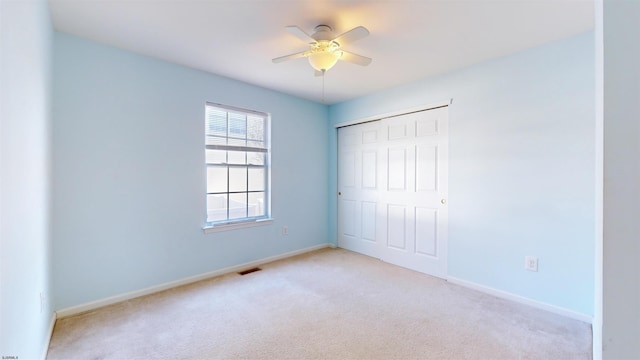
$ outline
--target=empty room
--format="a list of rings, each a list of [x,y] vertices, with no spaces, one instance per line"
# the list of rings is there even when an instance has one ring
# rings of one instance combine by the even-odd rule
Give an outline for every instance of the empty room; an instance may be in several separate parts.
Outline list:
[[[377,1],[195,0],[0,0],[1,230],[0,267],[0,355],[4,359],[228,359],[513,359],[640,359],[640,273],[638,239],[640,235],[640,163],[637,158],[640,141],[640,3],[634,0]]]

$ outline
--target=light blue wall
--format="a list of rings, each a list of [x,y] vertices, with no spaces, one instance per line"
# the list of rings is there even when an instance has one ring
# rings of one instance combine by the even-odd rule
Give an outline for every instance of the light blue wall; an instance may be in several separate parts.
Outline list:
[[[603,322],[603,359],[636,359],[640,357],[640,254],[640,44],[640,1],[605,0],[603,5],[604,65],[604,195]]]
[[[50,267],[49,204],[50,174],[50,96],[52,31],[46,0],[31,1],[0,1],[0,231],[0,356],[15,356],[21,359],[38,359],[42,357],[48,340],[53,310],[49,302],[51,285]],[[44,303],[41,309],[41,293],[44,297]]]
[[[336,240],[336,136],[332,124],[454,99],[450,115],[449,275],[589,315],[593,313],[594,116],[593,33],[588,33],[438,77],[417,82],[328,107],[224,78],[155,60],[60,33],[55,35],[53,152],[54,156],[53,218],[55,307],[59,309],[278,254]],[[202,231],[204,175],[202,147],[202,123],[205,100],[272,113],[273,121],[273,226],[204,235]],[[534,274],[523,269],[524,255],[539,256],[541,270]],[[279,231],[286,224],[291,234],[284,238]]]
[[[454,277],[589,315],[593,315],[594,267],[594,90],[594,47],[593,32],[577,36],[467,68],[442,76],[419,81],[329,107],[330,122],[334,124],[454,99],[450,110],[449,205],[449,275]],[[336,195],[336,132],[332,126],[329,130],[331,165],[329,175],[330,193]],[[525,254],[539,257],[539,273],[524,271]],[[329,234],[336,234],[336,202],[332,194],[330,204]]]
[[[218,76],[167,63],[57,32],[54,39],[53,154],[54,158],[53,217],[55,306],[60,309],[287,252],[327,243],[328,186],[325,180],[328,164],[327,107],[322,105]],[[204,105],[208,101],[271,113],[272,119],[272,214],[275,220],[272,225],[208,234],[202,232],[205,208],[204,135]],[[281,227],[289,226],[289,236],[282,236]]]

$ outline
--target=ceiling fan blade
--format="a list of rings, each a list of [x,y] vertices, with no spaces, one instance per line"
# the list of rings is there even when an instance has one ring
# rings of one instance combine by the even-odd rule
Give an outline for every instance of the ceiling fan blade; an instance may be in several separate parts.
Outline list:
[[[295,36],[299,38],[303,41],[307,43],[316,43],[316,40],[313,38],[308,34],[297,26],[293,25],[291,26],[286,26],[285,29],[290,33]]]
[[[359,55],[342,50],[342,55],[339,60],[341,60],[353,63],[358,65],[365,66],[369,65],[372,61],[372,59],[364,56]]]
[[[304,52],[301,52],[284,56],[272,59],[273,64],[274,63],[278,63],[289,60],[300,58],[307,56],[307,51],[302,51]]]
[[[337,37],[333,41],[337,42],[341,46],[343,46],[354,41],[361,39],[369,35],[369,31],[363,26],[359,26],[342,34]]]

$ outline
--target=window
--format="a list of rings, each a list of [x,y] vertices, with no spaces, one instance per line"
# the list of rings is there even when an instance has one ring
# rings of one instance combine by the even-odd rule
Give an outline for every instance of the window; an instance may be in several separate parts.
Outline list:
[[[207,185],[206,194],[206,226],[213,226],[241,222],[249,222],[270,218],[269,173],[270,150],[269,139],[269,116],[264,113],[207,103],[205,125],[205,150]]]

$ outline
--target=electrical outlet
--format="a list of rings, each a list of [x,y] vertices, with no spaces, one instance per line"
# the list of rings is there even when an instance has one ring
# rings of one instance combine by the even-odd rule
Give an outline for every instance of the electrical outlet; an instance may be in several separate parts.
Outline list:
[[[283,236],[287,236],[289,232],[288,227],[289,226],[283,226],[282,229],[282,234]]]
[[[538,270],[538,258],[533,256],[525,256],[525,269],[530,271],[537,272]]]

